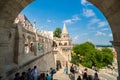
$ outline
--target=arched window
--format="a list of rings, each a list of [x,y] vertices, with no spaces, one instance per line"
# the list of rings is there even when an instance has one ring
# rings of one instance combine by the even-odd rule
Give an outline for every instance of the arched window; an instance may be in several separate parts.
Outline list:
[[[64,46],[67,46],[67,42],[66,43],[65,41]]]

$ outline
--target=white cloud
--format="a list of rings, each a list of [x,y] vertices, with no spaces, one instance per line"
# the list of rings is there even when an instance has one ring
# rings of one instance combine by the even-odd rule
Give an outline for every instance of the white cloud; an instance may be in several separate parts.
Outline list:
[[[112,32],[110,35],[109,33],[109,37],[113,37]]]
[[[88,2],[85,0],[81,0],[81,4],[84,5]]]
[[[49,22],[49,23],[53,21],[48,19],[47,22]]]
[[[74,43],[78,43],[79,37],[79,35],[76,35],[76,36],[72,38],[73,42]]]
[[[95,17],[96,16],[93,10],[91,9],[83,9],[83,15],[87,17]]]
[[[73,15],[71,19],[64,20],[63,23],[67,23],[71,24],[75,22],[75,21],[82,20],[77,16],[79,15]]]
[[[102,28],[101,31],[105,31],[109,30],[109,28]]]
[[[94,24],[100,21],[100,19],[96,18],[92,18],[94,19],[91,19],[89,23]]]
[[[96,24],[101,20],[97,18],[93,18],[90,20],[89,21],[87,25],[88,29],[92,32],[96,32]]]
[[[91,4],[86,0],[81,0],[81,4],[84,6],[93,5]]]
[[[95,17],[96,18],[92,18],[89,22],[88,25],[87,25],[89,29],[93,28],[93,26],[95,26],[102,29],[99,30],[104,31],[111,30],[107,27],[108,25],[109,24],[105,21],[102,21],[99,19]]]
[[[63,23],[69,23],[69,24],[73,23],[71,19],[66,19],[68,20],[64,20]]]
[[[98,23],[98,27],[103,27],[108,25],[109,24],[105,21],[101,21]]]
[[[102,32],[98,31],[97,30],[96,36],[106,36],[106,34]]]
[[[78,40],[79,36],[78,35],[74,37],[73,40]]]
[[[74,21],[82,20],[76,15],[73,15],[72,18],[73,22]]]
[[[89,22],[87,26],[90,27],[94,25],[95,24],[100,22],[100,19],[96,18],[92,18]]]

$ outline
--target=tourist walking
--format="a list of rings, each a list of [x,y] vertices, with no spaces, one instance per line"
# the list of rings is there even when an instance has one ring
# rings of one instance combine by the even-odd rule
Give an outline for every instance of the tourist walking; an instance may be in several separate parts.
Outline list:
[[[57,73],[56,72],[55,69],[52,68],[51,67],[49,72],[52,78],[52,80],[53,80],[53,74]]]
[[[20,73],[16,73],[15,76],[14,80],[21,80],[20,75]]]
[[[46,76],[46,80],[52,80],[52,77],[51,76],[47,74]]]
[[[38,76],[37,66],[34,66],[34,69],[32,71],[33,80],[37,80]]]
[[[88,76],[86,72],[83,74],[83,80],[88,80]]]
[[[75,80],[75,77],[73,64],[72,65],[70,68],[70,75],[69,75],[71,79],[71,80]]]
[[[93,80],[92,75],[88,75],[88,80]]]
[[[68,67],[67,64],[65,70],[66,74],[68,74]]]
[[[52,80],[53,80],[53,75],[54,73],[52,68],[50,68],[50,74],[52,78]]]
[[[94,80],[100,80],[97,73],[94,73]]]
[[[29,80],[33,80],[32,73],[31,67],[30,69],[29,67],[27,74],[27,79]]]
[[[41,73],[38,79],[39,80],[46,80],[45,73]]]
[[[72,63],[72,66],[70,68],[70,72],[74,74],[74,68]]]
[[[28,80],[27,77],[26,72],[22,72],[21,79],[22,80]]]
[[[78,76],[77,80],[81,80],[81,76]]]

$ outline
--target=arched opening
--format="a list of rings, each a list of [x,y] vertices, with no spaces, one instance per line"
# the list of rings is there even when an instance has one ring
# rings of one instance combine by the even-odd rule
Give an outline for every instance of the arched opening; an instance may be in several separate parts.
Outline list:
[[[9,71],[3,70],[4,66],[9,63],[14,62],[12,59],[13,59],[13,56],[18,59],[18,55],[20,55],[21,51],[16,53],[20,53],[18,54],[13,55],[13,53],[15,53],[17,52],[13,50],[18,50],[20,49],[15,47],[20,45],[19,42],[18,36],[21,37],[23,37],[18,35],[20,34],[16,32],[21,29],[16,29],[16,25],[14,23],[13,25],[14,21],[14,20],[18,14],[19,14],[21,10],[25,8],[26,6],[32,2],[32,0],[24,0],[20,1],[10,0],[11,1],[7,0],[0,0],[1,3],[0,4],[1,5],[0,8],[1,11],[0,16],[0,33],[1,31],[0,36],[1,36],[0,43],[1,47],[0,60],[3,62],[0,62],[0,65],[3,65],[1,66],[0,67],[0,75],[2,75],[2,73],[5,73]],[[112,42],[116,49],[118,53],[119,53],[120,47],[120,22],[119,24],[120,18],[120,9],[119,11],[120,4],[119,0],[107,0],[105,1],[101,0],[88,0],[92,3],[98,7],[103,13],[107,19],[110,25],[113,35],[114,41]],[[8,42],[8,38],[12,38],[12,42]],[[119,58],[120,55],[118,54],[118,65],[120,65]],[[6,51],[6,48],[10,48],[11,51]],[[5,58],[9,55],[10,55],[12,56],[8,59]],[[7,32],[10,32],[8,31],[13,31],[9,33],[9,36],[7,36]],[[16,59],[15,62],[15,63],[19,63]],[[118,69],[119,73],[120,73],[120,72]],[[11,46],[6,46],[9,45]],[[3,34],[4,32],[4,36]],[[5,76],[4,74],[3,76]]]
[[[57,45],[55,41],[53,41],[53,47],[57,47]]]

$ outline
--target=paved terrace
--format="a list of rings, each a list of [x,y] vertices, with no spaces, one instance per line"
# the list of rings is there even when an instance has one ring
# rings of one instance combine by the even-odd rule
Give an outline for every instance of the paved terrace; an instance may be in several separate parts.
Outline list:
[[[68,77],[70,76],[66,74],[64,70],[64,68],[60,69],[60,70],[56,72],[56,75],[55,73],[53,77],[54,79],[55,80],[72,80]],[[116,77],[111,75],[104,72],[100,72],[98,73],[100,80],[117,80],[117,78]],[[92,75],[93,76],[95,72],[94,70],[88,69],[88,75]],[[76,73],[75,76],[75,80],[77,79],[78,75],[79,75],[83,76],[79,73]],[[80,67],[80,69],[81,69],[81,68]]]

